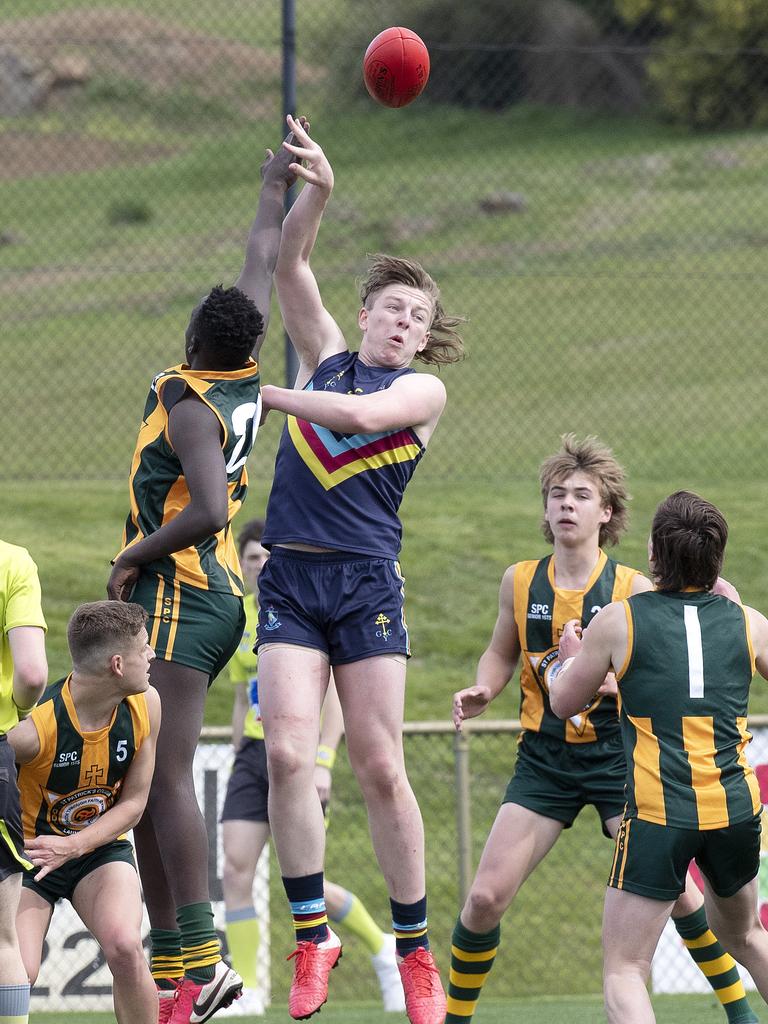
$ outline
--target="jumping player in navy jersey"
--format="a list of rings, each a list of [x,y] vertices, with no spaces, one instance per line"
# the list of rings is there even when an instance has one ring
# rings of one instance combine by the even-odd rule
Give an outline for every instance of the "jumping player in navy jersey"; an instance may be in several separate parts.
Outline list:
[[[333,185],[333,171],[322,150],[292,117],[287,118],[296,144],[283,144],[297,159],[290,169],[306,182],[284,224],[275,277],[283,320],[301,359],[295,390],[266,386],[263,405],[289,414],[279,447],[263,542],[272,552],[260,579],[258,642],[261,704],[270,779],[269,814],[275,845],[296,929],[295,973],[288,1008],[295,1019],[310,1017],[326,1001],[328,976],[342,953],[338,938],[328,929],[323,893],[324,830],[322,810],[312,779],[321,705],[332,667],[344,715],[349,757],[366,801],[373,844],[388,888],[407,1011],[412,1024],[443,1024],[446,1000],[427,938],[423,827],[420,812],[405,772],[401,733],[409,640],[403,613],[403,581],[397,560],[402,536],[398,510],[406,486],[438,422],[446,400],[445,388],[437,376],[415,373],[410,365],[415,358],[437,366],[461,359],[460,319],[445,316],[436,284],[416,261],[374,256],[362,286],[358,322],[362,335],[359,352],[350,352],[338,325],[324,306],[308,262]]]

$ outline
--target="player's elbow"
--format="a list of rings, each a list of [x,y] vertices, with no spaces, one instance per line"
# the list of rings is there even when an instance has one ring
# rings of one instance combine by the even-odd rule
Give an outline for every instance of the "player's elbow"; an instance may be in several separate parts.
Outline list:
[[[43,658],[14,660],[14,688],[23,689],[37,700],[41,696],[47,684],[48,670],[47,660]]]
[[[567,693],[557,688],[551,686],[549,696],[551,709],[556,716],[561,719],[565,719],[575,712],[578,708],[569,706]]]

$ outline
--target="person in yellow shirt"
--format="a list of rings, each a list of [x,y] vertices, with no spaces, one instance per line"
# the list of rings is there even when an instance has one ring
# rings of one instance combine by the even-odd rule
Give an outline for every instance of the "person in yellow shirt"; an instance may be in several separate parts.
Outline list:
[[[233,743],[236,755],[222,813],[224,860],[223,885],[225,904],[227,941],[234,967],[244,980],[243,995],[227,1009],[219,1011],[218,1017],[240,1016],[263,1012],[263,1000],[257,988],[256,965],[260,937],[258,920],[251,893],[258,860],[270,834],[268,814],[268,782],[263,727],[259,713],[257,667],[257,657],[253,652],[257,622],[256,583],[269,552],[261,544],[264,520],[255,519],[245,524],[237,540],[243,576],[251,592],[245,599],[246,624],[240,646],[228,665],[230,679],[235,689],[232,722]],[[382,932],[358,897],[339,885],[325,881],[325,895],[329,919],[349,929],[367,946],[377,976],[385,1011],[402,1012],[405,1006],[403,990],[395,959],[394,937]],[[332,684],[325,701],[316,759],[315,784],[324,807],[330,798],[333,765],[344,727],[340,704]]]
[[[15,924],[20,895],[23,872],[33,865],[25,858],[19,794],[14,763],[14,752],[5,735],[30,711],[44,690],[48,671],[44,640],[46,628],[41,601],[41,590],[36,566],[26,549],[0,541],[0,1024],[27,1024],[29,1010],[30,984],[21,956]]]

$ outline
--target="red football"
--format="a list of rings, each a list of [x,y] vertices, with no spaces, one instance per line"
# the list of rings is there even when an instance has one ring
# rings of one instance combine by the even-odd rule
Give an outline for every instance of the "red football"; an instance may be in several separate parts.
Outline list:
[[[396,108],[409,104],[423,91],[428,79],[430,68],[429,54],[423,41],[417,34],[404,27],[391,27],[378,34],[369,45],[364,56],[363,71],[366,88],[374,99],[385,106]]]

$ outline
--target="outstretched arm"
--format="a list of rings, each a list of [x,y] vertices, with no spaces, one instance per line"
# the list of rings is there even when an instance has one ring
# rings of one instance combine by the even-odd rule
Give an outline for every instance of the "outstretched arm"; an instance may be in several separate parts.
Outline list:
[[[266,335],[269,318],[273,276],[279,249],[286,191],[296,181],[297,175],[290,168],[295,156],[282,145],[274,155],[269,148],[261,170],[262,183],[256,214],[248,235],[244,264],[235,285],[253,301],[263,318],[263,328],[254,345],[253,356],[257,355]],[[308,130],[308,123],[300,117],[301,126]],[[284,141],[292,142],[294,136],[290,133]]]
[[[416,373],[399,378],[389,388],[367,395],[346,395],[328,391],[300,391],[266,385],[261,389],[265,409],[276,409],[339,432],[350,433],[368,433],[414,427],[425,444],[441,413],[446,401],[445,387],[437,377],[428,374]]]
[[[303,377],[312,372],[323,359],[346,348],[341,330],[323,304],[317,283],[309,262],[323,215],[334,185],[333,170],[322,149],[307,133],[301,124],[289,115],[287,121],[296,143],[285,142],[282,147],[294,157],[289,169],[306,183],[284,222],[275,275],[275,282],[284,324],[301,360]]]
[[[507,569],[502,579],[499,594],[499,611],[490,642],[477,664],[475,685],[453,694],[452,716],[455,727],[459,731],[464,720],[481,714],[509,682],[515,671],[520,653],[519,635],[514,613],[514,581],[515,565]]]
[[[107,587],[109,597],[118,600],[129,600],[132,588],[138,578],[140,566],[198,543],[223,529],[227,521],[228,502],[226,468],[221,443],[221,426],[213,411],[194,395],[187,395],[174,405],[169,415],[169,436],[173,447],[180,460],[190,497],[189,503],[179,514],[153,533],[125,549],[116,559]]]
[[[145,740],[136,754],[125,776],[118,801],[110,809],[96,819],[92,824],[69,836],[40,835],[25,844],[25,854],[39,870],[34,877],[39,880],[71,859],[82,856],[118,838],[137,824],[144,811],[154,770],[155,750],[161,715],[160,699],[156,690],[150,688],[146,694],[150,723],[150,734]]]

